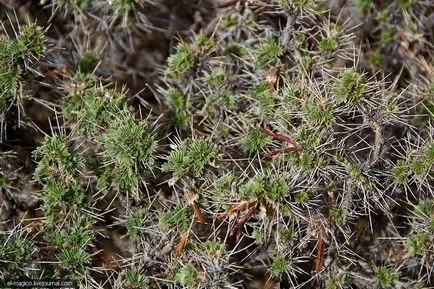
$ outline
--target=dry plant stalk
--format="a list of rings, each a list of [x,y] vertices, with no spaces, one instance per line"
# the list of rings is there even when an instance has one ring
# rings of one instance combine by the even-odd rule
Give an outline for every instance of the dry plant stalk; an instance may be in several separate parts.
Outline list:
[[[47,77],[53,77],[60,76],[58,77],[67,76],[72,76],[74,73],[72,69],[68,67],[59,67],[61,68],[57,68],[44,72],[44,76]]]
[[[242,0],[230,0],[219,4],[217,4],[213,7],[217,8],[221,8],[219,9],[226,8],[227,8],[235,5]]]
[[[373,158],[371,164],[372,165],[376,164],[379,160],[380,158],[381,146],[383,143],[383,139],[381,129],[382,131],[382,129],[381,125],[377,122],[373,122],[371,125],[373,132],[374,130],[375,135],[375,139],[373,151]]]

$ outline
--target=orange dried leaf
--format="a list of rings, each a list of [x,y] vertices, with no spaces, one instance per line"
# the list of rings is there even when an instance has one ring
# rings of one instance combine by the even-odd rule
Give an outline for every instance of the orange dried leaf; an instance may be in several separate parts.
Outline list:
[[[183,235],[185,236],[182,236],[178,244],[177,245],[176,250],[176,254],[177,256],[181,255],[182,251],[186,244],[188,239],[188,235]]]
[[[204,218],[199,207],[197,203],[193,203],[192,205],[194,213],[194,214],[196,217],[199,223],[203,224],[204,222]]]
[[[199,197],[198,195],[193,193],[192,191],[187,188],[184,188],[184,196],[188,203],[192,206],[194,213],[194,214],[198,220],[199,223],[204,223],[204,218],[199,207],[199,206],[196,201],[197,201]]]

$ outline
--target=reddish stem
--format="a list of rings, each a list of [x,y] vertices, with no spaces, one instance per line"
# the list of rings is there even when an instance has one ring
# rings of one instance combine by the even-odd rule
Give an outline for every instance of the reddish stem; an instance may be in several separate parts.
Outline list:
[[[245,206],[250,204],[250,200],[246,199],[231,207],[230,210],[224,213],[216,214],[216,217],[219,219],[232,215],[235,212],[241,209]]]
[[[252,214],[256,211],[257,207],[257,203],[256,205],[247,210],[247,211],[244,215],[237,223],[232,232],[236,231],[236,239],[237,243],[240,239],[241,237],[241,231],[244,225],[248,220]]]
[[[274,137],[272,138],[277,138],[277,135],[272,131],[262,126],[260,126],[260,129],[261,131],[269,136]]]
[[[316,272],[320,272],[324,265],[324,259],[325,243],[321,236],[318,240],[317,247],[317,255],[315,265]]]
[[[301,149],[301,147],[295,141],[288,137],[280,134],[277,134],[270,130],[262,126],[260,126],[260,130],[267,135],[272,137],[277,140],[285,142],[291,145],[294,149],[294,151],[300,151]],[[291,147],[290,149],[292,149]]]
[[[265,154],[264,157],[267,158],[271,159],[273,157],[277,155],[279,155],[283,153],[294,152],[300,152],[294,147],[289,147],[291,148],[281,149],[274,150]]]

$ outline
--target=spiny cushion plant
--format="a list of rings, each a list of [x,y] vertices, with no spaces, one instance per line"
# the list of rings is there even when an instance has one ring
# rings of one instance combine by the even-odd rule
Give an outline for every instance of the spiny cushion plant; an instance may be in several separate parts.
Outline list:
[[[29,61],[36,61],[40,59],[44,56],[45,46],[45,38],[43,29],[34,25],[25,25],[20,27],[19,34],[11,38],[3,35],[0,39],[0,57],[2,82],[0,93],[1,101],[4,102],[10,98],[16,96],[21,85],[22,79],[22,73],[27,70]]]
[[[0,33],[0,116],[1,130],[0,128],[1,139],[3,139],[5,133],[4,131],[6,115],[13,105],[21,112],[27,91],[23,88],[29,74],[34,74],[35,71],[31,68],[32,64],[43,58],[46,49],[45,44],[46,41],[43,28],[35,25],[22,25],[17,32],[14,30],[15,36],[8,35],[6,31]]]
[[[238,219],[246,229],[244,237],[238,242],[254,246],[245,252],[252,258],[265,249],[270,263],[263,270],[282,284],[297,284],[314,269],[315,260],[306,260],[319,240],[323,240],[328,248],[324,254],[325,265],[316,268],[321,281],[342,286],[362,286],[347,266],[349,261],[361,264],[366,263],[351,253],[362,254],[379,245],[375,241],[368,242],[359,234],[370,234],[374,239],[388,227],[395,228],[390,238],[404,238],[393,247],[405,247],[406,230],[399,230],[395,211],[408,212],[405,204],[413,204],[424,198],[432,198],[433,169],[423,158],[422,149],[431,143],[424,144],[423,137],[430,136],[432,125],[429,121],[414,128],[409,123],[422,107],[418,99],[406,97],[407,92],[396,87],[386,79],[368,75],[353,62],[347,60],[362,57],[347,43],[352,37],[338,21],[326,19],[320,7],[299,3],[292,3],[287,5],[274,4],[255,19],[257,29],[249,30],[246,25],[248,14],[239,14],[236,25],[240,32],[251,36],[247,46],[238,42],[228,27],[218,28],[211,38],[216,44],[213,49],[195,56],[177,77],[166,76],[168,91],[176,89],[182,91],[185,99],[191,99],[189,125],[178,126],[188,139],[190,126],[213,137],[226,161],[218,163],[218,170],[212,172],[209,180],[198,180],[194,183],[201,195],[201,203],[208,213],[233,212],[227,204],[240,204],[247,199],[250,205],[259,207],[250,214],[247,210]],[[411,276],[410,271],[401,269],[406,275],[391,273],[382,264],[396,265],[389,257],[379,256],[369,261],[380,267],[371,267],[372,283],[386,288],[397,280],[411,284],[429,276],[428,267],[419,264],[425,275]],[[280,38],[276,39],[268,32],[279,28],[260,18],[268,12],[292,20],[290,28],[280,28]],[[325,31],[331,31],[330,26],[347,37],[318,38],[312,19],[324,19]],[[223,91],[232,96],[231,106],[216,102],[211,114],[209,98]],[[297,233],[292,238],[295,246],[280,246],[280,233],[288,227]],[[233,175],[224,194],[219,194],[209,186],[229,175]],[[403,185],[397,185],[395,166],[403,167],[402,172],[408,175]],[[237,56],[228,54],[228,49],[234,45],[243,45],[247,53]],[[208,81],[215,71],[225,71],[226,75],[220,78],[218,86]],[[266,234],[267,245],[254,245],[260,233]],[[304,65],[298,70],[293,66],[307,57],[311,58],[308,68]],[[272,84],[269,72],[276,67],[279,71],[278,80]],[[402,256],[401,266],[413,266],[410,255]],[[416,247],[419,239],[425,244],[429,240],[414,237],[408,241]],[[339,280],[327,279],[335,272],[347,277]],[[290,43],[282,43],[285,33],[292,33]],[[299,39],[311,39],[306,46],[299,47]],[[189,47],[184,41],[183,47],[196,52],[193,40]],[[219,137],[222,126],[226,128],[225,137]],[[348,232],[354,232],[353,240],[348,243]],[[230,231],[235,236],[232,223],[228,218]],[[411,156],[407,155],[409,147],[413,147]],[[259,7],[252,4],[252,11]],[[298,145],[302,149],[293,151]],[[216,202],[216,192],[220,201]],[[163,98],[170,94],[162,93]]]
[[[12,158],[9,151],[0,157],[0,198],[6,200],[0,211],[11,219],[1,224],[0,276],[73,278],[84,288],[387,288],[423,288],[431,285],[434,223],[434,113],[433,94],[434,72],[430,29],[421,23],[428,23],[430,3],[420,1],[403,1],[383,3],[376,1],[349,1],[338,12],[331,1],[274,1],[221,1],[214,5],[215,20],[206,23],[195,16],[203,27],[186,37],[177,37],[159,70],[159,83],[142,85],[140,92],[132,94],[127,83],[118,83],[107,77],[107,58],[92,49],[92,34],[74,40],[81,51],[69,60],[72,64],[61,73],[43,73],[44,79],[33,79],[56,95],[47,102],[54,115],[31,148],[19,148]],[[106,33],[110,48],[119,36],[129,40],[124,49],[132,54],[138,30],[153,29],[142,1],[109,1],[105,8],[97,1],[55,1],[54,10],[79,23],[100,16],[102,24],[90,31]],[[44,53],[61,58],[61,52],[44,45],[43,28],[23,26],[15,38],[3,38],[0,47],[6,50],[24,40],[18,52],[0,58],[0,71],[22,76],[21,59],[40,60]],[[36,203],[23,207],[16,202],[23,188],[31,191]],[[18,86],[0,86],[9,106]],[[354,19],[371,20],[372,32],[355,25]],[[126,70],[136,78],[139,74],[132,63],[125,62]],[[153,99],[142,97],[142,92],[150,88]],[[10,213],[14,208],[27,211],[19,215]],[[22,186],[26,177],[33,180],[28,187]]]

